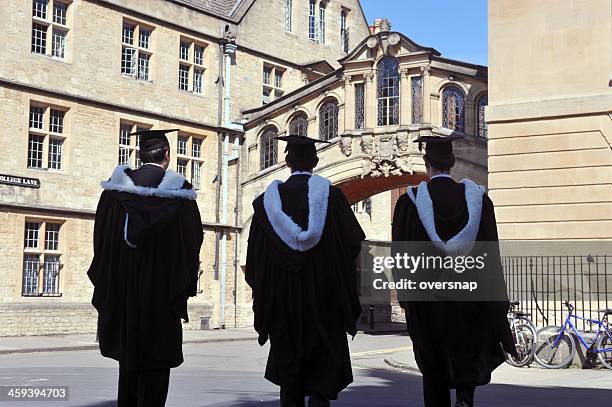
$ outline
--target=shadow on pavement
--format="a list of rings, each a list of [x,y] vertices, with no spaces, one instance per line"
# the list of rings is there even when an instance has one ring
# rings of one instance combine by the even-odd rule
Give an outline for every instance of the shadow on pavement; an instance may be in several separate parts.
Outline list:
[[[612,390],[603,389],[560,387],[536,387],[499,384],[492,384],[477,388],[475,406],[480,407],[546,407],[550,406],[561,407],[574,407],[584,405],[591,407],[609,407],[612,396]],[[359,370],[354,383],[341,393],[337,401],[332,402],[332,406],[359,407],[371,406],[382,407],[423,407],[421,383],[421,376],[381,369]],[[280,405],[278,400],[260,401],[246,398],[229,403],[202,404],[201,407],[276,407]],[[359,385],[367,380],[368,385]]]

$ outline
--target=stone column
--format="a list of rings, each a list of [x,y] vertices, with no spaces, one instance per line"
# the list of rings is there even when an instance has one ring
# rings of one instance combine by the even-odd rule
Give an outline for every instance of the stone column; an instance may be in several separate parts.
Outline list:
[[[339,122],[343,124],[343,128],[339,129],[341,133],[355,129],[355,88],[354,84],[350,75],[346,75],[343,77],[344,83],[344,89],[345,93],[344,104],[344,120]]]
[[[409,125],[411,122],[411,108],[412,100],[411,95],[410,78],[408,75],[408,68],[402,68],[400,71],[400,125],[405,126]]]
[[[365,128],[371,129],[377,127],[377,95],[376,91],[375,82],[376,70],[372,70],[364,75],[365,79]]]
[[[423,124],[428,126],[432,126],[431,102],[431,85],[430,74],[431,68],[430,64],[425,66],[421,67],[421,70],[423,78]]]

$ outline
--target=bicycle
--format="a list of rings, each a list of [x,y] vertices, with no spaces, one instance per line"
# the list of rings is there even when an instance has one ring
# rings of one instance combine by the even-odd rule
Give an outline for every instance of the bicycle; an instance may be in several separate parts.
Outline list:
[[[594,319],[582,317],[574,314],[575,307],[566,301],[564,305],[568,308],[569,312],[565,321],[560,327],[552,326],[545,327],[538,331],[535,352],[535,359],[537,363],[546,368],[556,369],[566,367],[573,361],[576,351],[576,343],[574,337],[568,332],[570,329],[585,347],[596,354],[600,362],[608,369],[612,369],[612,327],[608,322],[607,316],[612,314],[612,309],[605,309],[596,311],[605,315],[600,319]],[[586,321],[590,325],[598,325],[597,335],[591,344],[583,337],[572,322],[572,318],[576,320],[580,319]]]
[[[505,354],[506,358],[506,362],[515,367],[525,367],[533,362],[535,351],[536,329],[530,318],[530,314],[519,311],[515,311],[515,307],[519,306],[520,302],[511,302],[508,314],[508,319],[518,356],[516,357],[507,353]]]

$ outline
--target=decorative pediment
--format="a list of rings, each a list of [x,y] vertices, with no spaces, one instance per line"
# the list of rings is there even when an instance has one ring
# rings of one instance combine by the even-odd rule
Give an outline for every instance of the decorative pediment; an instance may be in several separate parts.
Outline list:
[[[439,56],[442,54],[433,48],[421,46],[404,35],[398,32],[388,31],[382,31],[376,34],[373,34],[367,37],[358,45],[344,58],[338,61],[343,65],[370,59],[375,59],[381,55],[403,55],[411,53],[420,52],[428,53],[434,56]]]

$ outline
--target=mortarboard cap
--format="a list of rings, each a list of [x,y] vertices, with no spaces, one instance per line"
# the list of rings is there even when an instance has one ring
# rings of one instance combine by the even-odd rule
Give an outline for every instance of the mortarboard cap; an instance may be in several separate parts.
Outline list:
[[[451,135],[447,136],[422,136],[413,141],[419,143],[419,151],[422,151],[422,145],[426,143],[426,151],[430,153],[445,156],[443,155],[448,155],[453,152],[452,146],[452,142],[459,139],[463,139],[465,137],[458,135]]]
[[[165,146],[169,146],[169,143],[166,134],[172,132],[180,130],[178,129],[156,130],[147,129],[145,130],[140,130],[130,134],[130,136],[140,136],[140,151],[150,151],[155,150],[161,148]]]
[[[287,145],[284,152],[295,155],[299,157],[305,157],[313,155],[316,155],[316,150],[315,143],[324,143],[328,144],[331,142],[323,140],[314,139],[303,136],[291,135],[287,136],[282,136],[276,137],[277,140],[286,141]]]

